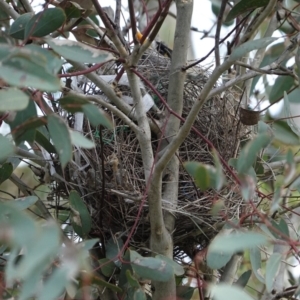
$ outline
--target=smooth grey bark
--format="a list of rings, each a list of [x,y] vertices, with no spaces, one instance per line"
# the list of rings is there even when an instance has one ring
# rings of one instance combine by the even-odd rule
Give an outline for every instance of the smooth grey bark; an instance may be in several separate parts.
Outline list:
[[[173,258],[173,250],[172,231],[174,230],[175,220],[174,215],[168,212],[162,213],[162,199],[166,200],[174,209],[177,205],[178,193],[179,167],[179,161],[174,154],[168,163],[167,161],[163,168],[159,169],[155,169],[151,182],[149,193],[149,205],[151,228],[151,248],[154,253],[159,253],[167,256]],[[180,115],[182,114],[184,84],[186,75],[182,68],[186,64],[190,38],[190,29],[193,6],[193,0],[186,1],[182,0],[176,0],[177,15],[177,19],[171,65],[169,81],[168,96],[167,101],[171,109]],[[153,299],[175,299],[176,292],[175,277],[168,282],[153,282],[155,290],[153,294]],[[167,116],[167,125],[162,129],[166,138],[162,143],[162,150],[169,145],[172,140],[176,138],[180,125],[180,120],[176,117],[172,115]],[[163,192],[162,190],[162,178],[163,170],[167,181]]]

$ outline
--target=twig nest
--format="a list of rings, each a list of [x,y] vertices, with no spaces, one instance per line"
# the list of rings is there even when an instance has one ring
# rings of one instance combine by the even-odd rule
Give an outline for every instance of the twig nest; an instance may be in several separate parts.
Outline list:
[[[102,129],[102,138],[96,137],[97,148],[93,150],[86,150],[86,156],[91,160],[91,167],[95,169],[94,180],[88,180],[83,173],[81,179],[84,185],[79,192],[84,192],[83,197],[93,212],[93,234],[109,238],[112,233],[119,233],[123,236],[127,235],[134,223],[140,203],[146,187],[141,152],[135,133],[117,117],[112,115],[115,125],[114,130]],[[178,152],[178,158],[180,162],[180,175],[178,189],[178,207],[172,207],[163,199],[163,208],[173,213],[176,219],[175,230],[173,234],[175,249],[174,255],[178,258],[186,254],[191,255],[195,246],[208,242],[219,231],[218,227],[225,217],[230,218],[238,215],[241,208],[242,202],[240,194],[234,191],[235,183],[228,178],[228,186],[218,193],[212,190],[204,192],[197,188],[193,180],[183,167],[183,162],[190,161],[196,161],[213,165],[213,159],[209,147],[198,134],[192,131],[181,146]],[[237,153],[243,129],[239,121],[238,110],[239,96],[234,92],[229,91],[221,96],[217,96],[207,100],[197,117],[194,126],[205,138],[211,142],[223,158],[227,161]],[[168,91],[170,59],[162,56],[155,52],[145,54],[136,69],[154,86],[161,96],[167,99]],[[182,116],[185,118],[198,97],[210,74],[196,67],[193,71],[197,76],[188,76],[183,97],[184,104]],[[130,243],[135,247],[141,249],[149,249],[150,225],[148,215],[148,204],[146,200],[140,222]],[[142,94],[148,93],[152,98],[155,104],[147,113],[150,118],[158,123],[162,123],[166,110],[159,98],[144,82],[145,90]],[[159,151],[158,146],[161,133],[152,132],[152,142],[153,152]],[[214,203],[220,201],[224,204],[219,214],[212,216],[211,211]],[[123,96],[130,97],[131,93],[129,87],[118,87]],[[102,191],[103,184],[102,171],[104,167],[105,177],[104,184],[105,192]],[[163,188],[166,181],[170,178],[163,178]],[[92,128],[95,137],[97,128]],[[86,131],[90,128],[87,122]],[[115,157],[112,163],[112,153]],[[103,218],[99,222],[99,215]]]

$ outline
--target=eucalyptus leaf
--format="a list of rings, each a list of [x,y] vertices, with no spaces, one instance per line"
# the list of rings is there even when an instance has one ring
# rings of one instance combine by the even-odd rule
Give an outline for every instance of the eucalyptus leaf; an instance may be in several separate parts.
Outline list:
[[[28,197],[19,198],[15,199],[12,203],[20,210],[24,210],[35,204],[38,200],[38,197],[36,196],[26,196]]]
[[[72,130],[71,129],[70,133],[72,144],[78,147],[89,149],[91,149],[95,147],[95,143],[85,137],[80,133],[76,131]]]
[[[0,111],[4,112],[12,110],[16,111],[25,109],[28,105],[29,101],[29,95],[24,92],[18,89],[14,88],[9,88],[5,89],[1,89],[0,92]]]
[[[5,161],[6,159],[7,158],[14,153],[15,149],[14,145],[10,142],[7,138],[0,134],[0,163]]]
[[[253,232],[225,232],[223,231],[216,236],[213,240],[209,246],[208,250],[214,252],[221,252],[227,254],[233,255],[237,252],[241,251],[258,246],[264,245],[268,243],[268,239],[263,235],[259,233]]]
[[[211,292],[214,300],[229,300],[227,299],[233,300],[242,300],[240,299],[247,300],[253,300],[253,298],[251,297],[245,292],[240,288],[235,286],[230,286],[229,284],[221,283],[220,284],[213,286]]]
[[[261,283],[265,283],[264,277],[262,275],[261,255],[260,250],[258,247],[254,247],[250,249],[250,261],[253,272],[256,277]]]
[[[57,40],[48,38],[44,40],[49,44],[49,46],[56,52],[62,56],[66,59],[75,61],[79,63],[102,63],[114,59],[113,55],[109,52],[105,50],[96,49],[86,44],[75,41],[69,40]]]
[[[8,162],[4,163],[0,168],[0,185],[5,181],[10,178],[10,177],[13,172],[13,167],[12,163]],[[1,150],[1,145],[0,148]]]
[[[170,280],[171,277],[174,276],[174,271],[171,265],[169,264],[165,261],[157,258],[149,257],[144,257],[140,255],[136,252],[132,250],[130,250],[130,257],[131,265],[135,273],[142,277],[142,278],[146,278],[152,280],[160,281],[164,282]]]
[[[227,22],[232,20],[242,14],[250,10],[256,9],[257,8],[266,6],[269,2],[271,0],[241,0],[233,6],[233,7],[227,16],[226,20]]]
[[[54,8],[48,8],[34,15],[26,25],[25,30],[25,38],[28,38],[29,36],[36,37],[42,37],[47,35],[53,32],[62,26],[66,19],[66,17],[63,9],[62,9],[58,7]]]
[[[91,229],[92,223],[91,217],[89,212],[85,204],[79,195],[75,190],[71,190],[69,195],[69,199],[71,211],[71,222],[75,232],[81,237],[83,238],[87,236]]]
[[[60,81],[57,77],[47,72],[44,67],[42,67],[38,61],[34,62],[32,61],[21,53],[20,54],[16,53],[14,56],[8,57],[0,64],[0,70],[1,78],[9,84],[21,88],[25,87],[26,88],[30,87],[40,89],[40,90],[52,92],[60,90],[61,86]]]
[[[27,24],[33,16],[35,14],[31,12],[28,13],[25,13],[19,16],[12,24],[10,28],[9,34],[14,38],[23,40],[25,37],[25,28]]]
[[[265,278],[266,284],[266,288],[269,293],[271,293],[273,289],[274,281],[279,270],[280,265],[282,256],[278,253],[273,253],[269,259],[267,260],[266,269],[266,274]]]
[[[72,147],[70,133],[66,124],[60,117],[54,114],[47,116],[48,122],[48,127],[51,139],[53,140],[53,143],[56,150],[59,155],[59,157],[62,167],[64,168],[69,161],[71,160],[72,156]]]
[[[267,47],[268,45],[277,40],[277,38],[269,37],[265,37],[267,38],[263,38],[255,40],[248,41],[234,49],[228,59],[230,62],[234,62],[239,59],[246,55],[248,53],[254,50]]]

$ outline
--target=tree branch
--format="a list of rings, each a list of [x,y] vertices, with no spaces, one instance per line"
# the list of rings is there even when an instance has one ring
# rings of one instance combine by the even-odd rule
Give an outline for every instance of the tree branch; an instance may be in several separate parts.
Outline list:
[[[6,1],[2,0],[0,0],[0,9],[2,10],[6,13],[13,19],[15,20],[16,19],[20,16],[19,15]]]

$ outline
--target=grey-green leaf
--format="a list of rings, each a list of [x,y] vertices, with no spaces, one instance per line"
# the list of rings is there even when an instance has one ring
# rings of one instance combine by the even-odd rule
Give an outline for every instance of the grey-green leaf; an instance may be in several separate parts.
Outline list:
[[[95,147],[95,146],[94,142],[85,137],[80,133],[76,131],[72,130],[71,129],[70,133],[72,144],[78,147],[89,149],[91,149]]]
[[[267,38],[263,38],[255,40],[249,41],[245,43],[234,49],[228,59],[229,61],[233,62],[241,58],[251,51],[266,47],[273,42],[277,40],[277,38],[269,37],[265,37]]]
[[[19,16],[12,24],[10,28],[9,34],[14,38],[23,40],[25,36],[25,28],[30,19],[32,18],[34,14],[31,12],[27,13],[25,13]]]
[[[59,157],[62,167],[64,168],[69,161],[71,160],[72,156],[72,147],[70,134],[67,126],[65,122],[58,116],[54,114],[48,116],[48,127],[51,139],[53,140],[53,143],[56,150],[59,155]]]
[[[102,63],[114,59],[113,55],[109,52],[104,50],[96,49],[90,46],[76,41],[66,40],[58,40],[47,38],[46,41],[50,46],[56,52],[62,56],[66,59],[72,60],[81,63]]]
[[[79,195],[75,190],[72,190],[69,195],[69,199],[71,211],[71,222],[75,232],[81,237],[83,238],[87,236],[87,235],[90,231],[92,226],[92,222],[90,214],[85,204]]]
[[[281,260],[281,255],[278,253],[273,253],[269,259],[268,260],[266,266],[266,274],[265,278],[266,282],[266,288],[269,293],[273,290],[273,285],[280,266]]]
[[[212,291],[213,299],[218,300],[229,300],[227,299],[234,300],[253,300],[253,298],[248,295],[248,294],[238,287],[234,286],[230,286],[229,284],[220,283],[222,284],[220,284],[213,286]]]
[[[9,178],[13,172],[13,167],[12,163],[8,162],[4,163],[0,168],[0,184],[1,184]],[[0,147],[1,149],[1,145]]]
[[[25,109],[28,105],[29,101],[29,95],[24,92],[18,89],[14,88],[6,88],[8,89],[4,89],[0,90],[0,111],[4,112],[2,111],[14,110],[16,111]]]
[[[268,239],[263,235],[259,233],[253,232],[231,232],[229,233],[225,232],[221,232],[214,238],[209,247],[209,251],[219,251],[223,253],[233,255],[234,253],[258,246],[264,245],[268,243]]]
[[[36,37],[42,37],[48,35],[62,26],[66,19],[66,17],[63,9],[59,8],[48,8],[34,15],[26,25],[25,30],[25,37],[28,38],[29,36]]]
[[[14,147],[14,146],[7,138],[0,134],[0,163],[6,160],[6,158],[14,153],[15,148]]]

